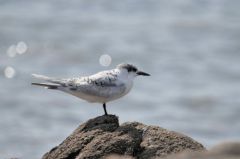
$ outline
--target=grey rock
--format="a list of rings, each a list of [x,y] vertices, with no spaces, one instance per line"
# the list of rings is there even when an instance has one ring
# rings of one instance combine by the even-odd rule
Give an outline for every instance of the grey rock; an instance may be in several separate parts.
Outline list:
[[[225,142],[220,144],[219,144],[213,147],[210,151],[210,153],[215,154],[222,154],[227,155],[238,156],[240,159],[240,142]]]
[[[115,154],[120,155],[131,158],[131,157],[143,159],[144,158],[150,158],[163,157],[169,154],[180,152],[185,150],[198,151],[205,150],[205,148],[199,143],[188,137],[184,135],[155,126],[149,126],[136,122],[131,122],[125,123],[119,126],[118,117],[112,115],[107,116],[103,116],[97,117],[86,122],[81,125],[68,137],[58,146],[54,148],[44,155],[41,159],[86,159],[109,158],[109,155]],[[120,158],[122,156],[117,156]]]
[[[208,151],[196,152],[183,152],[176,154],[168,156],[165,158],[163,159],[240,159],[240,142],[230,142],[226,143],[222,143],[214,147]]]

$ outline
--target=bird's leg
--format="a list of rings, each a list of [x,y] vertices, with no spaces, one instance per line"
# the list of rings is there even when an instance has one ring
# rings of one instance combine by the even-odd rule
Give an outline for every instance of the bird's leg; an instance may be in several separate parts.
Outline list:
[[[106,104],[104,103],[103,102],[103,106],[105,114],[106,115],[108,115],[106,108]]]

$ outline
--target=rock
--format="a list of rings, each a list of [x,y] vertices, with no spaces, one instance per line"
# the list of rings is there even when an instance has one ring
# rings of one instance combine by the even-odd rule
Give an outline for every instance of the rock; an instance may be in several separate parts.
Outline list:
[[[81,125],[68,137],[58,146],[54,148],[44,155],[42,159],[92,159],[106,157],[113,154],[128,156],[129,158],[133,157],[142,158],[150,158],[161,157],[165,156],[169,154],[180,152],[186,150],[190,150],[199,151],[205,149],[201,144],[188,137],[184,135],[155,126],[148,126],[137,122],[125,123],[119,126],[118,117],[111,115],[106,116],[102,116],[91,119],[85,123]],[[116,156],[116,158],[121,158],[121,156]]]
[[[166,159],[203,159],[240,159],[240,142],[230,142],[226,143],[223,143],[218,145],[214,147],[208,151],[198,152],[182,152],[177,154],[171,155],[163,159]]]
[[[210,152],[212,154],[219,154],[237,156],[240,158],[240,142],[225,142],[220,144],[219,144],[211,149]]]

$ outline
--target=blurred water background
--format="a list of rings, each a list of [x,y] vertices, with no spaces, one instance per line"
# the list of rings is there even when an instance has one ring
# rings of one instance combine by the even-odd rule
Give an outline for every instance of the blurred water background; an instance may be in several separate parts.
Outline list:
[[[0,0],[0,158],[17,157],[27,159],[39,158],[47,151],[67,137],[80,123],[89,119],[104,114],[100,104],[91,104],[60,92],[43,89],[31,86],[31,73],[35,73],[61,77],[69,77],[89,75],[102,70],[113,68],[118,64],[124,62],[130,62],[149,73],[153,76],[136,79],[134,87],[129,95],[121,99],[108,104],[108,111],[119,116],[121,123],[127,121],[138,121],[147,124],[156,125],[183,133],[192,137],[206,146],[210,147],[219,142],[227,140],[240,140],[240,24],[240,0],[125,0],[121,1],[101,0],[73,0],[69,1],[61,0]],[[113,61],[109,67],[104,67],[99,64],[99,59],[102,54],[109,54]]]

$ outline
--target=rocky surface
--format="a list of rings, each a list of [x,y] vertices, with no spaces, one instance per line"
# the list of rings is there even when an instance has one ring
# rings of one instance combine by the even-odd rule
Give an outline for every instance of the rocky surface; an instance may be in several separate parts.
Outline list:
[[[58,146],[54,148],[44,155],[42,159],[86,159],[109,158],[109,155],[113,154],[124,155],[129,157],[140,158],[150,158],[163,157],[167,155],[187,150],[196,151],[206,150],[201,144],[186,136],[176,132],[171,131],[155,126],[148,126],[137,122],[125,123],[120,126],[117,117],[113,115],[108,116],[103,116],[97,117],[86,122],[81,125],[68,137]]]

